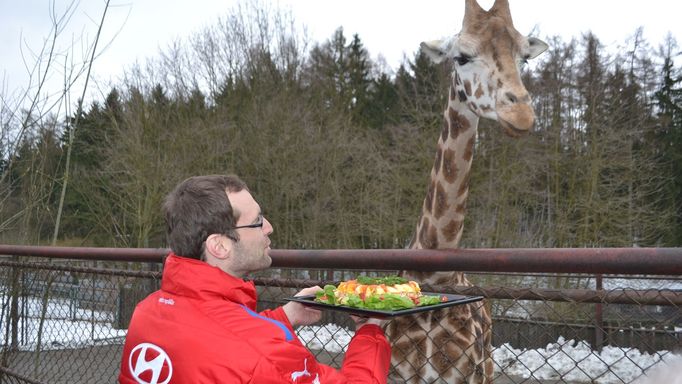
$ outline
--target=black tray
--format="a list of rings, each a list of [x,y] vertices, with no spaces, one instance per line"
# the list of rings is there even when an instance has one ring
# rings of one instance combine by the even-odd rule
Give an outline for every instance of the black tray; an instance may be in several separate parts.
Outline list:
[[[309,295],[286,298],[284,300],[297,302],[307,306],[323,309],[346,312],[350,314],[367,317],[382,318],[387,318],[404,315],[408,315],[428,311],[469,303],[482,300],[484,296],[468,296],[444,293],[436,293],[422,292],[423,295],[432,296],[445,296],[448,300],[435,305],[419,306],[407,309],[393,310],[379,310],[373,309],[357,308],[339,305],[333,305],[314,301],[316,295]]]

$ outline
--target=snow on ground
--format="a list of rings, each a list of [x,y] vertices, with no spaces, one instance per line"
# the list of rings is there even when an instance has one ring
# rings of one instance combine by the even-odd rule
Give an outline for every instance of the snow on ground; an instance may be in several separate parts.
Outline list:
[[[608,384],[636,383],[649,384],[644,381],[633,381],[645,373],[649,375],[660,370],[670,369],[671,365],[679,365],[682,369],[682,355],[677,355],[667,351],[660,351],[654,354],[642,353],[638,349],[606,347],[600,352],[592,350],[589,344],[584,341],[565,340],[560,337],[557,341],[541,349],[527,350],[516,349],[507,344],[494,348],[493,355],[496,371],[506,375],[545,380],[556,380],[560,379],[573,382]],[[307,326],[299,328],[297,332],[301,341],[313,350],[325,349],[330,352],[345,352],[354,331],[331,324],[326,327]],[[665,381],[652,382],[651,384],[682,384]]]
[[[661,351],[653,354],[641,353],[638,349],[626,348],[604,347],[601,352],[595,351],[584,341],[566,340],[560,337],[556,342],[539,349],[516,349],[507,344],[494,348],[493,355],[497,371],[504,374],[526,378],[532,377],[543,380],[561,379],[573,382],[608,384],[632,383],[637,384],[682,384],[682,355]],[[47,307],[48,319],[44,322],[42,339],[43,349],[65,349],[90,345],[100,345],[108,342],[120,343],[127,331],[115,329],[112,324],[113,319],[110,313],[74,308],[67,300],[52,300]],[[309,326],[297,328],[297,333],[302,342],[313,350],[325,350],[332,353],[344,353],[354,332],[334,324],[323,326]],[[27,300],[24,308],[29,317],[19,322],[18,331],[22,350],[34,350],[36,345],[41,304],[39,300]],[[5,344],[5,318],[0,333],[0,344]],[[4,298],[0,295],[0,303],[5,304]],[[648,377],[638,378],[645,372]],[[667,375],[676,379],[663,379]]]
[[[592,350],[589,344],[584,341],[565,340],[561,336],[556,343],[549,344],[545,348],[532,350],[523,350],[515,349],[505,344],[494,350],[494,359],[498,368],[507,374],[527,378],[532,376],[538,379],[551,380],[561,379],[569,381],[603,383],[603,384],[631,382],[655,367],[661,368],[678,360],[682,362],[682,355],[676,355],[667,351],[660,351],[654,354],[642,353],[636,349],[628,348],[604,347],[601,352]]]
[[[672,280],[673,279],[653,278],[622,278],[624,277],[612,278],[607,276],[603,278],[603,290],[627,289],[646,290],[646,289],[669,290],[678,291],[682,290],[682,279]],[[594,279],[591,280],[590,288],[596,289],[596,283]]]
[[[346,328],[333,324],[329,324],[325,326],[304,326],[296,329],[298,336],[302,343],[312,350],[325,350],[332,353],[341,353],[345,352],[354,332]]]
[[[72,348],[90,345],[100,345],[111,339],[120,339],[126,336],[126,330],[115,329],[112,324],[113,318],[111,312],[88,310],[75,307],[70,300],[53,299],[48,302],[45,319],[42,328],[41,344],[43,350]],[[17,334],[20,350],[34,351],[38,341],[42,303],[40,299],[21,300],[19,306],[21,315],[17,329]],[[2,323],[0,335],[0,345],[4,345],[6,336],[12,337],[6,332],[7,318],[1,318]],[[5,304],[6,299],[0,295],[0,303]]]

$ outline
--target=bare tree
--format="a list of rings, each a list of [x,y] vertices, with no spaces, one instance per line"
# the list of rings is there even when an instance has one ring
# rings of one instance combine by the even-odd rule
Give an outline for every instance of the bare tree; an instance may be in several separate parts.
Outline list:
[[[61,219],[66,191],[69,183],[70,166],[74,137],[79,120],[83,110],[83,104],[90,77],[92,67],[97,50],[99,39],[109,6],[109,0],[106,0],[96,35],[91,47],[90,58],[87,62],[85,80],[81,96],[78,101],[74,123],[69,131],[67,151],[59,203],[57,210],[53,235],[52,240],[52,245],[56,244],[59,233]]]
[[[20,220],[23,210],[7,212],[8,200],[16,190],[13,183],[8,182],[8,178],[13,172],[19,146],[32,132],[37,131],[45,119],[60,119],[70,114],[71,94],[74,85],[84,77],[86,77],[77,109],[81,109],[89,76],[89,72],[97,54],[97,45],[103,17],[98,29],[97,37],[92,41],[71,40],[63,49],[64,33],[78,9],[78,2],[73,0],[62,11],[58,11],[55,2],[50,3],[51,30],[39,50],[33,50],[22,40],[22,55],[28,76],[28,84],[8,95],[0,93],[0,126],[1,130],[0,141],[3,158],[6,162],[0,175],[0,210],[4,213],[0,225],[0,232],[8,229]],[[49,79],[62,76],[62,89],[56,92],[48,88]],[[76,41],[84,49],[82,61],[78,59]],[[43,175],[54,184],[60,181],[55,175]],[[57,218],[52,238],[57,238],[59,223]],[[59,218],[61,209],[57,209],[55,213]],[[108,0],[104,8],[104,15],[108,7]],[[68,183],[63,183],[64,189]]]
[[[57,148],[58,121],[63,114],[69,115],[70,95],[73,86],[82,76],[86,77],[78,108],[80,113],[92,63],[94,61],[99,34],[108,8],[108,0],[105,5],[97,36],[92,44],[84,44],[91,54],[79,64],[74,57],[75,48],[74,43],[61,52],[58,47],[61,36],[77,9],[78,2],[72,1],[61,14],[56,9],[55,2],[50,2],[51,30],[41,49],[31,57],[27,55],[23,56],[29,77],[27,86],[13,99],[0,95],[2,120],[3,155],[7,160],[0,177],[3,192],[0,196],[0,211],[7,213],[8,209],[7,202],[20,191],[20,203],[14,212],[0,221],[0,233],[15,223],[19,223],[19,239],[23,242],[39,240],[44,217],[51,213],[50,199],[55,185],[59,180],[56,175],[59,162],[50,157],[51,149]],[[35,367],[37,371],[42,343],[42,336],[52,278],[49,278],[42,299],[42,307],[36,342]],[[50,95],[46,85],[49,78],[60,73],[63,77],[62,90],[55,96]],[[60,202],[54,223],[52,244],[55,244],[58,235],[62,206]],[[66,170],[62,183],[62,203],[68,180],[70,149],[66,159]],[[20,170],[17,180],[10,176]],[[20,149],[25,149],[24,153],[20,154]]]

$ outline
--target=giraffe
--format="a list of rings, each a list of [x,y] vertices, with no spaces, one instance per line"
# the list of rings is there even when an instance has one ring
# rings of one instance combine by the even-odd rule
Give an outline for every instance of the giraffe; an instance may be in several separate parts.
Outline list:
[[[439,138],[430,182],[410,248],[417,249],[457,248],[462,235],[470,172],[476,139],[479,117],[496,120],[510,137],[519,137],[531,130],[535,119],[530,97],[521,80],[520,67],[528,60],[536,57],[548,48],[547,44],[536,38],[522,36],[513,26],[508,0],[497,0],[487,12],[474,0],[466,0],[464,17],[460,33],[448,39],[421,43],[421,49],[436,63],[453,58],[453,69],[447,107],[444,113],[444,123]],[[398,318],[389,323],[386,330],[393,345],[392,379],[413,383],[492,383],[493,365],[491,354],[491,318],[484,304],[479,302],[443,310],[426,312],[416,316]],[[463,272],[429,272],[401,271],[404,277],[427,284],[471,286]]]

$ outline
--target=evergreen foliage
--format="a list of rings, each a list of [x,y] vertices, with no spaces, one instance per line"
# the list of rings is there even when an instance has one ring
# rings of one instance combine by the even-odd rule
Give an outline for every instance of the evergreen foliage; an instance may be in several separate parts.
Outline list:
[[[357,34],[348,40],[340,27],[329,39],[308,49],[285,16],[246,8],[178,44],[144,69],[133,67],[103,100],[94,101],[78,120],[72,158],[73,176],[66,197],[62,236],[101,246],[165,247],[160,205],[165,195],[182,179],[195,174],[236,173],[246,180],[274,227],[273,246],[279,248],[400,248],[410,241],[422,204],[447,101],[451,64],[434,65],[420,53],[391,73],[380,69]],[[658,54],[637,40],[632,49],[615,56],[607,54],[595,35],[576,40],[549,39],[551,49],[522,75],[534,99],[537,117],[535,132],[519,140],[507,138],[496,123],[481,120],[471,179],[471,186],[462,247],[539,247],[682,246],[682,77],[674,62],[675,42],[671,39]],[[11,191],[0,205],[0,217],[13,241],[42,241],[50,235],[60,178],[67,126],[55,120],[50,126],[32,125],[15,154],[1,157],[3,191]]]
[[[658,109],[658,128],[656,137],[659,148],[661,167],[668,178],[666,186],[666,193],[659,197],[663,209],[672,209],[675,215],[674,223],[671,227],[669,244],[682,244],[682,73],[674,65],[675,52],[678,48],[676,42],[670,37],[662,47],[663,63],[659,89],[655,92],[655,98]]]

